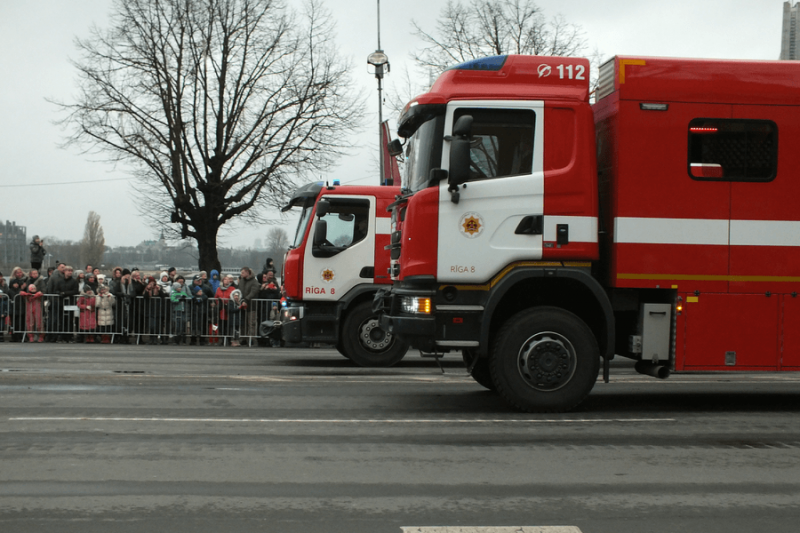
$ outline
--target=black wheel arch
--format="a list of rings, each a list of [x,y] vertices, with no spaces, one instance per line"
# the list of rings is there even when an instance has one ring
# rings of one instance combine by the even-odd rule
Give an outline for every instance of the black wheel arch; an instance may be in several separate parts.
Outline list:
[[[573,313],[586,323],[595,336],[602,356],[606,359],[613,359],[615,351],[615,322],[613,309],[609,297],[599,282],[587,272],[578,269],[560,268],[520,268],[503,277],[492,289],[484,308],[484,315],[492,319],[483,321],[480,336],[480,356],[486,357],[496,334],[506,320],[521,310],[537,306],[550,306],[562,308]]]

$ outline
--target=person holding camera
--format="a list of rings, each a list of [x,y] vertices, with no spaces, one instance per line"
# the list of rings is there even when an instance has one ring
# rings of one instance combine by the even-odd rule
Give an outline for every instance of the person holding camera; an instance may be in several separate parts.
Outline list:
[[[46,253],[44,246],[44,241],[40,239],[38,235],[34,235],[29,246],[31,254],[30,258],[31,268],[40,270]]]

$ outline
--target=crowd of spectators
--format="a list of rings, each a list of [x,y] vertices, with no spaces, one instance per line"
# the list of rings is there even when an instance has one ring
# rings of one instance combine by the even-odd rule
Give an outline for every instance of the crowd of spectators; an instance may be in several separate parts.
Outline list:
[[[276,332],[267,326],[279,319],[279,304],[282,294],[272,259],[268,258],[261,272],[256,275],[250,267],[242,267],[237,280],[231,275],[222,275],[216,270],[202,271],[188,279],[172,268],[162,272],[157,277],[144,275],[136,268],[113,267],[108,277],[91,264],[78,271],[63,263],[47,270],[46,275],[40,275],[41,261],[45,253],[42,241],[35,235],[31,247],[31,268],[27,273],[20,267],[14,267],[7,281],[0,272],[0,342],[4,342],[7,331],[12,342],[97,342],[165,344],[169,342],[200,345],[230,341],[231,346],[240,346],[242,338],[256,339],[260,345],[276,345],[280,342]]]

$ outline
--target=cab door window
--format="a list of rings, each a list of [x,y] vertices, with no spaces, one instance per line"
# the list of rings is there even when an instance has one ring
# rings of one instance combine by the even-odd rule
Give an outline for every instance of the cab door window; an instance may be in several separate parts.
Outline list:
[[[324,197],[330,204],[330,211],[318,220],[317,225],[323,220],[326,227],[324,238],[315,243],[312,253],[315,257],[331,257],[364,240],[368,236],[370,201],[365,199],[341,199]]]
[[[526,109],[488,109],[462,108],[455,111],[453,120],[454,124],[461,116],[469,115],[473,116],[470,156],[470,180],[478,180],[519,175],[531,174],[533,170],[533,158],[535,119],[535,111]]]

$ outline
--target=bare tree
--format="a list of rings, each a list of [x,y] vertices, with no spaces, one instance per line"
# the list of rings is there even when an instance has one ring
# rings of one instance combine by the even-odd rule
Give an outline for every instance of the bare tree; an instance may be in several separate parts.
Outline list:
[[[412,55],[418,74],[412,77],[407,71],[398,85],[392,85],[388,92],[387,105],[398,114],[413,97],[427,90],[441,73],[449,67],[472,59],[505,54],[519,54],[561,56],[575,56],[587,53],[587,42],[581,26],[569,23],[561,14],[548,19],[542,10],[531,0],[470,0],[466,2],[450,0],[441,11],[434,31],[426,31],[416,21],[412,21],[414,33],[425,45]],[[592,54],[592,64],[598,63],[600,54],[596,49]]]
[[[509,54],[521,54],[559,56],[572,56],[582,54],[586,48],[586,39],[580,26],[569,23],[559,14],[548,20],[541,9],[531,0],[472,0],[468,3],[450,0],[440,14],[435,32],[426,32],[414,21],[415,34],[425,43],[425,47],[413,56],[418,66],[433,69],[437,74],[454,64],[482,57]]]
[[[80,94],[74,103],[60,104],[67,114],[62,122],[72,128],[68,141],[106,155],[111,161],[130,163],[135,175],[151,185],[137,200],[143,213],[166,228],[169,236],[196,239],[199,251],[199,265],[204,271],[220,267],[216,238],[222,225],[243,217],[248,223],[261,222],[267,207],[279,207],[299,176],[324,170],[349,147],[345,137],[361,123],[363,96],[352,90],[347,65],[336,54],[330,15],[316,0],[309,0],[301,14],[289,10],[278,0],[115,0],[110,30],[93,29],[90,38],[76,41],[83,58],[73,63],[80,73]]]
[[[282,228],[276,227],[272,227],[269,231],[266,238],[266,249],[269,251],[281,252],[282,253],[288,249],[289,241],[286,231]]]
[[[90,211],[88,215],[83,238],[80,242],[80,250],[81,264],[90,264],[100,266],[105,249],[104,231],[100,223],[100,217],[95,211]]]

